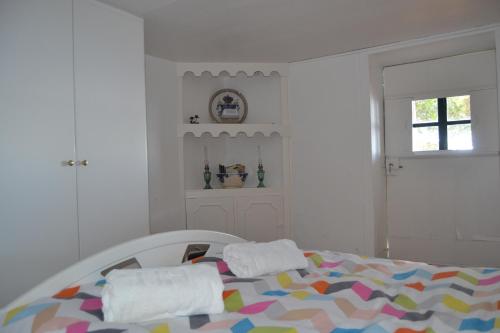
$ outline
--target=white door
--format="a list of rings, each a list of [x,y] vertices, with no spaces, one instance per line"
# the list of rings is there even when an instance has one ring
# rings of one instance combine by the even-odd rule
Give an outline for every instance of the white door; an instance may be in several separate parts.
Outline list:
[[[24,1],[9,0],[0,2],[0,250],[0,307],[43,280],[78,260],[78,245],[76,211],[76,167],[68,166],[64,161],[75,160],[73,81],[72,16],[72,1],[66,0]]]
[[[231,197],[209,197],[207,198],[190,198],[186,199],[187,225],[187,229],[202,230],[210,230],[233,234],[234,232],[235,217],[234,212],[234,199]]]
[[[74,1],[75,69],[77,157],[79,161],[88,160],[88,166],[78,166],[78,202],[81,256],[83,258],[116,244],[145,235],[149,232],[148,211],[145,99],[143,33],[143,23],[141,19],[91,0]]]
[[[481,266],[500,266],[500,171],[498,137],[498,114],[495,53],[491,51],[389,68],[384,71],[387,171],[387,198],[389,249],[390,257],[436,263]]]
[[[282,238],[284,237],[283,202],[281,195],[257,195],[259,196],[236,197],[236,234],[245,239],[252,241],[266,242]]]

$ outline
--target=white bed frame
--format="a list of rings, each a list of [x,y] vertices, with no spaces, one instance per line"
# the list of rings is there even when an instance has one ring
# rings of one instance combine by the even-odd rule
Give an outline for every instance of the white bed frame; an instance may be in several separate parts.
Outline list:
[[[33,301],[39,298],[54,294],[63,289],[71,286],[96,281],[103,278],[102,271],[133,258],[139,263],[142,268],[180,265],[188,245],[199,244],[210,245],[206,256],[221,256],[223,247],[228,244],[246,241],[236,236],[212,231],[194,230],[182,230],[151,235],[124,243],[101,252],[83,260],[54,275],[7,305],[4,309],[10,309]]]

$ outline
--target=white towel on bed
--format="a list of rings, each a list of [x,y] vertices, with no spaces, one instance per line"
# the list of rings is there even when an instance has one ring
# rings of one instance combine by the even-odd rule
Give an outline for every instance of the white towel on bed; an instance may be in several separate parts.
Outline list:
[[[253,242],[230,244],[224,247],[223,252],[223,260],[227,263],[229,268],[237,277],[248,278],[295,269],[302,269],[308,266],[307,260],[304,256],[302,251],[298,249],[294,241],[286,239],[274,241],[267,243],[257,243]]]
[[[217,268],[203,264],[196,265],[147,269],[114,270],[106,276],[106,283],[102,291],[102,297],[104,320],[108,322],[120,322],[124,323],[148,321],[172,317],[199,314],[215,314],[224,312],[224,305],[222,297],[224,287]]]

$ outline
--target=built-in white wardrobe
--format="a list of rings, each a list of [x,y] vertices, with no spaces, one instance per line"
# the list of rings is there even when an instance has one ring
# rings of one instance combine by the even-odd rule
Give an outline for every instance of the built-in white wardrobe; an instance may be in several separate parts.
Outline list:
[[[78,260],[116,244],[149,233],[148,207],[143,25],[141,19],[91,0],[8,0],[0,2],[0,307],[39,282]]]

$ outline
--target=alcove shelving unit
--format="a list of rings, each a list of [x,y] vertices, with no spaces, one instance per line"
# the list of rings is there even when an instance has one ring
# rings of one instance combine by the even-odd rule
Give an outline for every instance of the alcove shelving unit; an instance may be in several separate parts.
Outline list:
[[[181,176],[181,190],[184,195],[186,207],[186,229],[202,229],[213,230],[235,234],[249,240],[266,241],[290,236],[289,219],[289,194],[290,180],[288,95],[288,64],[208,63],[177,63],[178,89],[178,123],[177,130]],[[235,89],[245,96],[248,106],[248,115],[242,124],[230,124],[216,123],[209,115],[209,99],[217,90],[227,88]],[[223,189],[216,176],[219,164],[231,164],[240,163],[245,164],[248,175],[243,188],[235,189]],[[212,189],[204,190],[203,170],[205,145],[208,151],[208,158],[212,175]],[[257,188],[258,145],[260,146],[265,173],[265,188]],[[189,124],[189,116],[199,115],[199,124]]]

